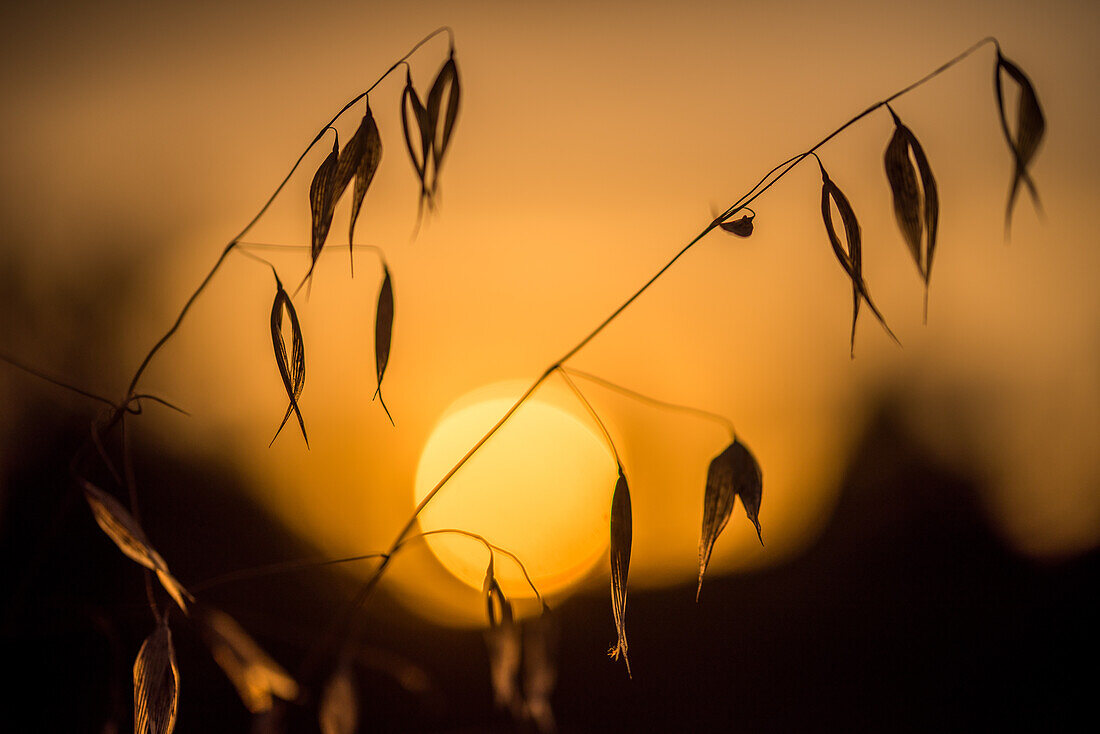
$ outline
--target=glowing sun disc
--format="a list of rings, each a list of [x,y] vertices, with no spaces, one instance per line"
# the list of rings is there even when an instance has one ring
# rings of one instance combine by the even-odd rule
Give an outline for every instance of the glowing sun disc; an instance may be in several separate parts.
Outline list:
[[[423,531],[454,527],[475,533],[519,556],[541,593],[547,594],[562,590],[585,575],[607,548],[610,501],[616,478],[615,462],[600,436],[578,417],[535,396],[528,400],[496,434],[459,470],[421,515],[420,526]],[[416,473],[416,501],[420,501],[459,459],[504,415],[521,391],[512,382],[476,391],[455,403],[435,427],[423,449]],[[444,534],[426,538],[435,557],[458,579],[480,590],[489,560],[486,548],[470,538]],[[534,596],[517,565],[498,554],[495,572],[508,596]]]

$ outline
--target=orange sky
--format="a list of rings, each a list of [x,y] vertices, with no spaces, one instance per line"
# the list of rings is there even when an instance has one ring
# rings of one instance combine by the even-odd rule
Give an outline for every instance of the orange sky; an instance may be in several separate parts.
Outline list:
[[[901,387],[916,431],[948,461],[963,461],[990,480],[989,515],[1021,550],[1056,556],[1096,545],[1100,525],[1100,472],[1091,443],[1100,425],[1100,302],[1093,289],[1100,264],[1092,212],[1100,186],[1095,129],[1100,9],[1094,3],[934,2],[886,8],[880,3],[559,3],[543,8],[512,3],[312,4],[267,3],[105,4],[3,11],[0,178],[6,249],[28,260],[28,291],[79,279],[109,252],[141,263],[145,275],[118,354],[99,388],[115,393],[228,240],[250,218],[321,124],[425,33],[444,22],[454,27],[465,103],[442,179],[442,209],[412,242],[417,187],[398,130],[399,75],[371,95],[386,152],[357,229],[362,241],[385,248],[394,274],[397,318],[386,391],[398,430],[369,399],[374,389],[372,322],[378,271],[369,254],[359,255],[355,281],[347,279],[346,251],[329,253],[318,267],[311,299],[299,303],[310,364],[302,406],[312,432],[310,453],[287,431],[269,452],[267,442],[285,406],[265,327],[273,294],[270,273],[247,259],[233,258],[143,384],[186,405],[194,418],[156,417],[147,425],[206,454],[231,453],[292,525],[335,554],[384,546],[409,513],[419,449],[447,405],[470,390],[504,380],[531,379],[595,325],[771,166],[811,144],[868,104],[902,87],[983,36],[994,35],[1036,84],[1049,129],[1033,171],[1046,205],[1046,223],[1022,200],[1006,247],[1001,224],[1012,164],[996,119],[988,48],[894,106],[923,143],[939,180],[942,215],[928,326],[921,326],[921,287],[894,223],[880,156],[892,130],[887,113],[877,114],[822,150],[831,175],[852,200],[864,229],[865,276],[905,348],[894,347],[866,313],[861,320],[854,362],[848,356],[850,289],[828,246],[819,216],[820,175],[806,164],[758,202],[755,235],[746,241],[713,233],[574,361],[577,366],[647,393],[729,414],[764,466],[764,551],[738,509],[715,554],[714,571],[775,561],[807,544],[828,517],[840,472],[870,398]],[[703,477],[724,438],[712,428],[591,389],[633,472],[634,582],[683,582],[694,574]],[[320,149],[249,239],[300,244],[309,238],[306,189]],[[414,80],[425,88],[446,51],[441,39],[413,58]],[[308,265],[303,254],[275,259],[293,283]],[[49,350],[4,342],[3,348],[45,359]],[[330,244],[344,244],[343,205]]]

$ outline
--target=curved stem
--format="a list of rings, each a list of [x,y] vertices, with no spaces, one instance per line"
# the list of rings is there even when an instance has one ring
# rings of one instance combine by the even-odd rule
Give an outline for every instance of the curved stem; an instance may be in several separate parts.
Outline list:
[[[536,390],[559,366],[555,363],[545,371],[516,401],[496,423],[447,473],[424,497],[418,504],[410,518],[393,544],[394,549],[417,521],[419,515],[441,489],[462,467],[511,417],[527,400]]]
[[[384,558],[387,554],[378,551],[332,559],[304,559],[279,562],[227,572],[192,585],[188,589],[196,593],[227,584],[291,572],[374,559]],[[496,544],[490,542],[481,535],[465,530],[448,528],[422,532],[408,537],[398,546],[398,551],[414,540],[428,536],[440,534],[456,534],[472,538],[483,544],[488,549],[506,556],[516,564],[538,601],[542,603],[542,597],[525,566],[516,554]]]
[[[727,429],[730,435],[731,441],[736,439],[736,432],[733,422],[723,415],[700,409],[660,400],[630,389],[589,373],[570,367],[561,367],[564,372],[597,384],[608,389],[634,399],[657,407],[684,412],[721,424]]]
[[[305,244],[289,244],[267,243],[244,241],[237,241],[237,250],[243,253],[248,249],[253,249],[277,251],[309,251],[311,247]],[[349,244],[351,248],[357,250],[369,250],[376,254],[383,265],[388,265],[383,248],[375,245],[363,244]],[[323,249],[317,257],[322,257],[330,249]],[[338,245],[342,248],[345,245]]]
[[[139,406],[138,410],[140,411],[140,400],[149,400],[156,403],[187,416],[191,415],[188,411],[172,403],[167,400],[155,395],[146,393],[132,395],[131,402],[137,401]]]
[[[142,522],[136,487],[136,481],[130,449],[124,414],[120,420],[120,438],[124,479],[129,499],[130,513],[138,526],[142,527]],[[156,601],[154,589],[152,571],[148,568],[143,568],[145,590],[147,601],[153,616],[158,625],[161,623],[162,617]]]
[[[18,369],[44,381],[72,392],[104,404],[113,408],[117,408],[115,402],[110,399],[48,375],[43,371],[28,365],[6,353],[0,352],[0,360]]]
[[[257,262],[270,268],[275,275],[277,282],[279,280],[275,266],[268,260],[248,251],[248,250],[237,247],[235,250],[236,253],[242,256]]]
[[[110,474],[112,478],[119,487],[123,487],[125,483],[121,475],[115,466],[114,462],[110,457],[103,443],[96,425],[96,420],[93,420],[90,426],[90,437],[98,455]]]
[[[511,559],[519,569],[539,603],[545,605],[542,596],[535,585],[526,567],[516,554],[500,546],[490,542],[479,534],[466,530],[449,528],[421,532],[405,539],[399,547],[413,540],[439,534],[455,534],[471,538],[478,541],[491,551],[499,553]]]
[[[333,559],[299,560],[280,562],[242,569],[221,574],[188,587],[194,594],[225,584],[296,571],[312,569],[327,566],[385,557],[380,551],[358,555]]]
[[[622,462],[614,442],[605,424],[583,393],[571,378],[564,367],[559,367],[557,371],[564,381],[584,406],[592,419],[599,427],[606,442],[610,448],[621,473]]]

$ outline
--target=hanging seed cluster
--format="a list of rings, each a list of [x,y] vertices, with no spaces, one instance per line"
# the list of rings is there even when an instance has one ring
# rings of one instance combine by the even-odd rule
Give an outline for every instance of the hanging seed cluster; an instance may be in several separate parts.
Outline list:
[[[354,275],[354,235],[364,199],[380,165],[383,149],[381,136],[369,104],[369,98],[365,98],[366,110],[354,134],[341,150],[335,128],[325,127],[334,133],[332,149],[314,173],[308,190],[311,216],[310,266],[301,284],[311,283],[315,267],[327,241],[337,204],[354,180],[348,231],[350,267]],[[427,106],[422,103],[408,70],[400,107],[404,139],[419,182],[418,221],[424,206],[434,210],[440,170],[452,139],[461,101],[461,85],[453,49],[438,72],[429,91]],[[293,413],[297,419],[304,439],[308,447],[305,424],[298,403],[305,382],[305,359],[301,328],[293,303],[276,275],[276,293],[271,313],[271,334],[276,363],[290,402],[276,436]],[[390,356],[394,314],[393,278],[388,265],[382,256],[383,279],[378,294],[375,316],[376,389],[374,394],[392,425],[393,417],[382,396],[382,381]],[[283,313],[291,320],[291,351],[289,357],[282,331]]]
[[[120,551],[155,575],[170,599],[190,620],[210,650],[212,657],[238,692],[244,706],[253,714],[268,715],[276,700],[297,701],[301,687],[230,615],[199,602],[173,574],[147,537],[137,517],[111,494],[78,475],[77,482],[98,526]],[[352,272],[356,228],[366,194],[380,166],[383,152],[382,137],[365,94],[365,110],[355,132],[342,149],[335,128],[328,126],[314,139],[311,149],[330,129],[334,134],[332,147],[313,174],[308,193],[310,220],[309,266],[299,288],[312,282],[315,267],[329,237],[337,204],[348,189],[351,193],[348,239]],[[159,608],[150,586],[150,598],[157,624],[136,654],[133,670],[135,733],[170,734],[176,726],[180,679],[167,609]],[[442,163],[451,143],[459,109],[461,89],[453,47],[429,91],[427,107],[421,106],[409,80],[401,101],[403,111],[407,101],[415,110],[421,139],[419,157],[413,155],[420,185],[419,203],[434,209]],[[305,346],[302,325],[292,298],[272,266],[276,287],[269,318],[272,351],[288,404],[272,443],[293,415],[308,448],[308,437],[300,403],[306,376]],[[319,723],[323,732],[355,732],[359,710],[353,674],[348,665],[341,665],[318,700]],[[379,287],[375,321],[376,397],[381,401],[381,384],[390,357],[394,312],[393,277],[388,265],[382,257],[382,281]],[[498,628],[510,624],[511,608],[496,584]],[[125,484],[102,446],[98,447],[118,485]],[[132,483],[128,450],[123,442],[128,481]],[[389,409],[382,403],[392,423]]]

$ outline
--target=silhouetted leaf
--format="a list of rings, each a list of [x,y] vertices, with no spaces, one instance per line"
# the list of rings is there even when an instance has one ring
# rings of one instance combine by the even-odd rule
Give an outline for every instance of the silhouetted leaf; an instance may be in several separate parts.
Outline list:
[[[1003,132],[1013,153],[1015,168],[1006,211],[1006,234],[1009,228],[1015,201],[1021,181],[1027,186],[1037,210],[1043,212],[1038,193],[1028,169],[1045,133],[1045,120],[1033,86],[1022,70],[998,52],[995,73],[995,89]],[[1019,92],[1015,137],[1010,129],[1005,108],[1004,93],[1001,76],[1002,69],[1018,84]]]
[[[930,279],[938,231],[938,225],[939,205],[937,184],[926,156],[921,146],[914,135],[910,132],[910,145],[920,178],[923,198],[923,211],[926,245],[924,255],[924,269],[926,305],[927,307],[927,289]]]
[[[308,438],[298,403],[304,386],[305,374],[305,361],[302,334],[298,318],[289,296],[276,275],[277,290],[271,311],[270,324],[273,347],[279,372],[289,399],[289,405],[282,421],[269,446],[274,442],[292,413],[297,417],[305,441],[308,448]],[[292,342],[291,354],[289,360],[282,332],[284,310],[290,319]]]
[[[134,733],[147,734],[170,734],[175,727],[178,702],[179,674],[170,632],[166,618],[162,618],[156,629],[143,643],[136,658],[133,669],[134,697]]]
[[[745,215],[733,221],[721,222],[719,226],[725,231],[740,237],[747,237],[751,235],[753,231],[753,220],[754,216]]]
[[[740,496],[747,516],[755,527],[762,545],[761,527],[758,518],[762,494],[762,475],[758,462],[746,446],[737,439],[709,463],[705,491],[702,526],[699,549],[699,574],[697,592],[698,599],[704,575],[710,560],[714,545],[719,535],[728,523],[736,497]]]
[[[927,293],[937,236],[939,206],[937,185],[924,151],[911,130],[901,122],[893,110],[888,107],[895,123],[895,131],[885,152],[884,163],[893,198],[896,219],[925,284],[925,300],[927,305]],[[918,189],[918,174],[920,185]]]
[[[394,303],[390,273],[387,266],[383,263],[384,278],[379,294],[376,311],[375,342],[377,386],[374,396],[378,398],[392,424],[394,422],[382,396],[382,381],[389,358],[394,312]]]
[[[489,626],[484,634],[489,658],[491,681],[496,705],[519,713],[522,703],[518,695],[516,684],[521,655],[519,630],[515,622],[511,603],[506,598],[494,574],[494,561],[491,555],[483,586],[483,593],[487,607]]]
[[[431,192],[428,186],[427,172],[434,136],[434,131],[431,120],[412,83],[410,74],[407,69],[407,78],[401,101],[401,115],[403,134],[410,157],[420,182],[420,192],[417,211],[421,211],[425,202],[431,205]],[[417,152],[413,143],[413,130],[409,122],[409,108],[411,108],[420,150]]]
[[[428,96],[427,105],[427,116],[433,136],[431,142],[433,168],[430,192],[433,199],[437,189],[439,172],[452,135],[460,104],[461,86],[452,48],[449,57],[441,68],[434,81]],[[439,122],[445,89],[447,93],[447,102],[443,125],[439,127]]]
[[[851,337],[851,349],[854,356],[854,339],[861,298],[866,302],[891,338],[897,343],[897,339],[887,325],[883,317],[871,299],[862,276],[861,231],[853,210],[847,198],[831,179],[819,161],[823,183],[821,202],[822,216],[830,242],[838,260],[852,281],[853,293],[853,315]],[[842,247],[833,223],[830,201],[835,203],[844,225],[847,250]]]
[[[631,675],[625,626],[625,616],[629,567],[632,538],[632,519],[630,493],[621,464],[613,496],[610,524],[610,556],[612,591],[612,609],[617,635],[616,644],[608,653],[615,660],[621,654],[627,669],[628,675]]]
[[[923,225],[921,218],[921,196],[914,165],[910,158],[908,129],[895,117],[895,130],[885,152],[884,161],[887,178],[891,188],[896,219],[913,258],[923,279],[925,275],[921,245]]]
[[[311,265],[305,279],[309,279],[328,235],[339,193],[337,189],[337,178],[339,158],[338,143],[334,138],[332,151],[320,165],[311,182],[309,193],[311,213]]]
[[[99,526],[124,554],[141,565],[155,572],[164,588],[182,610],[187,614],[188,608],[185,600],[194,600],[183,586],[170,572],[164,560],[148,541],[143,530],[127,509],[111,495],[101,490],[86,480],[79,479],[85,497]]]
[[[337,167],[335,191],[337,201],[353,177],[355,178],[349,228],[349,257],[352,257],[355,227],[365,195],[380,163],[382,152],[382,141],[367,100],[367,108],[358,128],[340,154]]]
[[[319,711],[319,721],[322,734],[352,734],[357,730],[359,711],[358,699],[350,665],[345,663],[340,666],[328,681],[321,699]]]
[[[290,701],[297,698],[299,690],[297,684],[282,667],[272,660],[232,617],[216,609],[208,608],[201,614],[202,628],[214,658],[236,688],[246,708],[254,714],[267,711],[272,707],[273,696]]]

